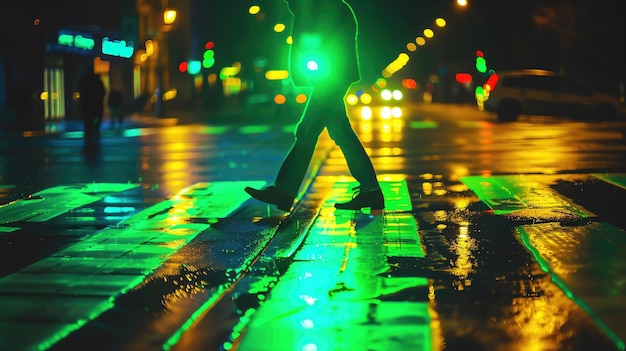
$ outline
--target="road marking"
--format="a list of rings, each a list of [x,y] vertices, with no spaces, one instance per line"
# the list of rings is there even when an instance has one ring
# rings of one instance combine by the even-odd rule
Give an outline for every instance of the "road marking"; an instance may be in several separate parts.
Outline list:
[[[481,176],[465,177],[461,179],[474,193],[498,215],[514,213],[518,216],[537,219],[539,223],[515,227],[522,241],[545,272],[549,274],[552,280],[566,295],[591,316],[595,322],[613,341],[619,350],[626,348],[626,328],[623,323],[626,312],[626,292],[623,275],[626,262],[621,254],[626,248],[626,232],[608,222],[590,222],[564,226],[561,221],[564,214],[567,219],[582,219],[597,216],[579,205],[572,204],[573,200],[565,198],[547,185],[557,179],[575,178],[577,175],[512,175],[510,176]],[[594,176],[622,189],[626,183],[626,175],[620,174],[608,175],[596,174]],[[536,212],[522,212],[530,209],[539,210]]]
[[[434,129],[439,128],[439,124],[435,121],[410,121],[409,126],[413,129]]]
[[[80,184],[52,187],[33,194],[28,199],[20,199],[0,207],[0,223],[13,223],[22,221],[35,222],[44,222],[80,207],[99,201],[108,196],[114,193],[121,192],[135,188],[139,186],[138,184],[96,183],[87,183],[85,184]]]
[[[210,227],[211,219],[225,218],[250,197],[243,191],[245,186],[262,187],[266,183],[262,181],[230,182],[199,183],[182,190],[172,198],[145,209],[121,222],[118,227],[105,229],[87,238],[0,280],[0,308],[3,312],[0,320],[3,336],[0,348],[45,350],[112,307],[116,297],[140,284],[150,272],[156,269],[170,256],[200,233]],[[47,196],[57,194],[62,187],[43,193]],[[203,219],[194,223],[193,219]]]
[[[611,184],[619,187],[623,189],[626,189],[626,174],[593,174],[594,176],[603,180]]]
[[[595,322],[613,341],[620,351],[625,349],[626,329],[623,322],[626,315],[626,290],[624,274],[626,263],[622,252],[626,245],[626,235],[622,230],[608,223],[600,222],[592,222],[584,225],[563,227],[558,223],[547,223],[517,227],[518,233],[543,270],[551,276],[552,281],[563,290],[566,295],[588,313]]]
[[[482,201],[491,208],[496,215],[508,214],[514,212],[528,209],[544,211],[551,210],[552,214],[557,212],[562,215],[566,214],[583,218],[594,216],[594,214],[578,206],[572,204],[548,186],[544,184],[548,176],[526,175],[506,175],[504,176],[470,176],[461,178],[461,182],[468,186],[478,197]]]
[[[269,297],[253,314],[238,347],[239,351],[292,350],[325,350],[332,349],[351,350],[368,348],[386,350],[397,349],[432,350],[431,323],[433,319],[428,308],[429,303],[420,301],[392,301],[383,299],[405,290],[428,286],[427,278],[415,276],[395,277],[384,274],[389,268],[388,257],[425,257],[418,236],[417,224],[411,212],[411,203],[406,180],[380,181],[388,205],[382,215],[375,216],[354,211],[336,210],[333,204],[350,199],[356,182],[336,182],[325,200],[302,246],[294,256],[294,260],[269,293]],[[380,328],[382,324],[393,328]]]

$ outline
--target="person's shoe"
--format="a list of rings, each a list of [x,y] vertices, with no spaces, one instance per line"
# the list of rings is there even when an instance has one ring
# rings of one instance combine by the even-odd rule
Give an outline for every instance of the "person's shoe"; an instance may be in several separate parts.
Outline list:
[[[257,189],[250,187],[246,187],[244,190],[252,197],[260,201],[270,204],[276,205],[278,209],[287,212],[291,211],[292,205],[293,207],[294,198],[290,196],[275,186],[269,186],[262,189]]]
[[[381,189],[374,190],[363,192],[357,189],[356,196],[353,197],[353,199],[345,203],[336,203],[335,208],[339,209],[356,210],[360,210],[363,208],[369,208],[372,210],[383,210],[385,206],[384,203],[384,198]]]

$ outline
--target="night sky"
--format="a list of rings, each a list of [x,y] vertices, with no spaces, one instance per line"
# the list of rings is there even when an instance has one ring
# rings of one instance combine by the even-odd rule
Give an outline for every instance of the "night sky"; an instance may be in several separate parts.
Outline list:
[[[619,1],[595,2],[591,0],[535,0],[513,1],[489,0],[469,0],[468,8],[460,9],[453,0],[387,0],[363,0],[350,2],[357,15],[360,27],[359,40],[361,55],[362,70],[365,76],[376,76],[401,52],[409,53],[411,59],[408,65],[401,71],[401,75],[422,79],[435,72],[472,71],[476,50],[484,50],[489,67],[498,70],[517,68],[541,68],[563,71],[600,85],[605,84],[617,85],[617,81],[625,79],[622,55],[626,28],[623,23],[624,12]],[[275,50],[271,40],[271,24],[287,17],[282,0],[260,2],[266,11],[266,25],[243,17],[244,30],[228,32],[228,36],[235,46],[234,51],[245,51],[248,43],[255,43],[255,54]],[[438,17],[446,18],[448,26],[436,32],[436,36],[424,46],[411,54],[406,49],[406,44],[420,35],[426,27],[434,28],[433,22]],[[248,7],[249,3],[230,2],[220,5],[225,7]],[[244,8],[232,13],[246,13]],[[232,25],[232,18],[227,21]]]

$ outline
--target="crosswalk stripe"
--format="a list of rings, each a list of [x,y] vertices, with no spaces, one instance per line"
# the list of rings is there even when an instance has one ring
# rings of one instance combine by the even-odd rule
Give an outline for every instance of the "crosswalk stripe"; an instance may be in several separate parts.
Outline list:
[[[620,350],[625,349],[626,331],[623,325],[623,317],[626,313],[626,297],[621,293],[624,280],[620,273],[613,277],[607,277],[608,272],[621,272],[616,267],[626,267],[626,261],[623,257],[621,248],[626,247],[626,235],[622,230],[608,223],[602,222],[593,222],[577,227],[563,227],[558,223],[555,222],[521,226],[516,228],[523,242],[529,249],[542,268],[561,289],[593,318],[595,322],[613,341]],[[571,252],[580,253],[574,257],[570,256]]]
[[[461,178],[461,181],[466,185],[487,205],[493,210],[495,215],[506,214],[526,209],[533,210],[549,210],[582,218],[586,218],[595,215],[584,209],[569,202],[548,186],[544,184],[547,176],[531,175],[504,175],[502,176],[470,176]]]
[[[376,216],[334,209],[334,203],[350,199],[355,182],[345,181],[335,182],[307,235],[305,242],[294,256],[294,261],[270,292],[270,296],[252,316],[247,331],[238,347],[240,351],[259,351],[283,349],[298,350],[318,350],[333,349],[350,350],[368,348],[391,350],[409,345],[411,350],[430,350],[432,341],[429,303],[420,301],[385,301],[384,297],[408,289],[428,286],[428,278],[415,276],[401,277],[383,275],[389,268],[388,257],[423,257],[416,222],[411,212],[411,203],[406,180],[380,181],[387,204],[384,214]],[[393,328],[379,328],[380,324],[393,325]]]
[[[593,174],[594,176],[603,180],[611,184],[619,187],[626,190],[626,174]]]
[[[618,348],[622,350],[626,347],[626,328],[622,326],[623,318],[626,313],[626,298],[623,294],[621,277],[608,277],[601,272],[615,272],[626,265],[621,253],[626,246],[626,236],[623,230],[609,223],[594,221],[564,227],[559,219],[582,219],[597,216],[579,204],[573,204],[574,200],[565,198],[548,186],[555,179],[567,179],[567,175],[504,175],[502,176],[477,176],[465,177],[461,179],[476,195],[498,215],[514,213],[518,216],[529,210],[539,210],[525,214],[530,218],[543,220],[531,225],[523,225],[516,228],[522,242],[533,255],[541,267],[564,293],[590,315],[598,326],[610,337]],[[626,174],[594,174],[594,176],[623,189],[626,182]]]
[[[148,274],[158,267],[172,254],[210,226],[211,219],[225,218],[249,198],[242,190],[245,186],[259,187],[265,185],[263,181],[229,182],[199,183],[182,190],[172,198],[145,209],[123,221],[117,227],[105,229],[87,238],[0,280],[0,309],[3,313],[0,323],[11,340],[2,341],[2,348],[10,346],[15,349],[46,349],[112,307],[116,296],[129,290],[141,283]],[[194,223],[190,219],[204,219]]]
[[[75,209],[101,200],[107,196],[117,192],[121,192],[138,187],[138,184],[98,183],[88,183],[63,186],[58,186],[46,189],[35,193],[26,199],[20,199],[0,207],[0,223],[13,223],[21,221],[36,222],[44,222]]]

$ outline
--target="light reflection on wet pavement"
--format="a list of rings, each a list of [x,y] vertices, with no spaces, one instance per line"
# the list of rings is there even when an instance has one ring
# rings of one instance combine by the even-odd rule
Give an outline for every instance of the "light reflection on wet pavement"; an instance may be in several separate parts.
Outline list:
[[[428,290],[428,279],[419,275],[405,275],[396,277],[391,274],[387,257],[416,258],[424,256],[417,234],[417,225],[408,208],[396,213],[393,206],[382,215],[371,215],[349,211],[336,211],[333,206],[336,201],[345,201],[347,184],[336,183],[329,193],[329,201],[324,201],[318,217],[289,268],[269,294],[268,299],[253,316],[237,350],[325,350],[402,349],[431,350],[431,319],[428,301],[424,299]],[[406,193],[406,183],[399,181],[396,186],[386,190],[385,194]],[[406,297],[416,289],[421,292],[421,297],[414,300]],[[317,182],[324,182],[324,177],[318,177]]]
[[[63,350],[88,345],[95,350],[169,349],[320,350],[615,350],[624,349],[624,262],[620,255],[624,247],[624,174],[495,175],[447,177],[436,173],[398,174],[409,165],[393,163],[401,148],[376,148],[375,163],[392,174],[380,174],[389,208],[384,214],[374,214],[334,211],[333,202],[347,200],[351,184],[337,151],[333,151],[294,212],[288,217],[242,198],[223,196],[242,184],[225,184],[221,198],[199,185],[195,196],[180,194],[188,169],[199,169],[191,161],[168,160],[162,169],[180,170],[172,173],[166,191],[176,194],[164,200],[136,201],[134,197],[149,196],[147,189],[125,189],[134,185],[107,183],[117,191],[99,195],[92,191],[39,205],[46,228],[67,231],[67,223],[93,224],[93,228],[80,226],[75,235],[80,245],[56,235],[58,252],[72,253],[66,257],[44,257],[36,263],[0,280],[2,336],[17,337],[43,349]],[[1,207],[0,217],[20,218],[20,222],[4,221],[1,231],[8,234],[42,228],[29,221],[36,202],[17,203],[25,208]],[[43,283],[43,272],[61,268],[51,283]],[[218,166],[242,169],[247,164],[234,161]],[[410,128],[439,128],[427,120]],[[95,235],[99,225],[120,224]],[[110,255],[126,255],[124,260],[109,260]],[[126,217],[144,206],[149,210]],[[166,152],[176,152],[177,145],[169,145]],[[261,130],[250,128],[242,132],[257,133]]]

